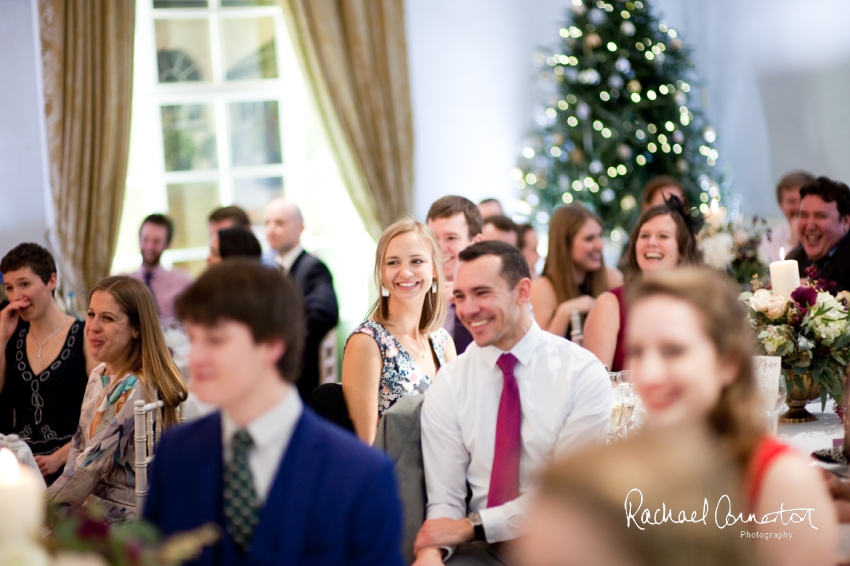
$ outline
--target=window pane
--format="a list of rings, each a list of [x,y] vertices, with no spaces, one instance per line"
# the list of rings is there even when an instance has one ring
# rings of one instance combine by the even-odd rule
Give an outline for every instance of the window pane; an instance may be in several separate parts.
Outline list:
[[[154,0],[153,4],[155,9],[172,8],[206,8],[208,4],[207,0]]]
[[[219,190],[218,183],[214,182],[197,183],[173,184],[167,186],[167,195],[169,215],[174,223],[175,229],[171,248],[177,249],[191,247],[202,247],[208,245],[207,221],[209,213],[220,205]]]
[[[168,171],[205,170],[216,169],[218,165],[215,132],[215,122],[213,105],[193,105],[161,106],[165,164]]]
[[[221,6],[226,7],[234,7],[257,6],[268,6],[276,4],[276,0],[222,0]]]
[[[227,80],[238,80],[276,78],[278,75],[275,49],[274,26],[274,20],[270,17],[262,18],[228,18],[222,19],[222,29],[226,75]]]
[[[177,20],[161,20],[155,20],[157,54],[159,78],[159,83],[176,82],[205,81],[210,82],[213,80],[211,63],[209,25],[207,19]]]
[[[230,103],[230,115],[232,162],[233,166],[246,166],[281,163],[281,144],[278,105],[277,101],[262,101],[258,102]]]
[[[245,209],[251,220],[252,225],[263,225],[263,215],[266,205],[275,198],[283,195],[283,180],[279,177],[265,178],[234,179],[233,185],[234,191],[234,203]]]

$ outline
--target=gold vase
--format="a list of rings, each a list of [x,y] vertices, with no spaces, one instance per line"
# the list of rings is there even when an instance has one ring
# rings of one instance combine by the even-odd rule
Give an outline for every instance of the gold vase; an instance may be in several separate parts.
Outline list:
[[[807,372],[803,375],[795,376],[792,370],[786,370],[786,377],[787,395],[786,399],[789,410],[780,417],[780,422],[787,423],[801,423],[814,421],[818,419],[806,410],[806,405],[811,401],[820,398],[821,385],[814,383],[811,372]],[[793,378],[797,377],[802,381],[803,389],[799,388]]]

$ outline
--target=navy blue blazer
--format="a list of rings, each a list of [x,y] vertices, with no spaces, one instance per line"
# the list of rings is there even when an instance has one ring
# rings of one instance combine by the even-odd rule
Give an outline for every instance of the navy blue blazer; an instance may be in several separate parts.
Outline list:
[[[391,462],[381,453],[365,446],[355,437],[324,422],[305,407],[281,462],[254,535],[251,552],[240,557],[226,531],[223,510],[223,465],[220,412],[165,432],[150,471],[150,488],[142,516],[168,535],[186,531],[211,522],[219,525],[223,537],[214,546],[206,548],[199,559],[188,564],[210,566],[250,565],[335,566],[400,566],[404,564],[400,552],[402,519]]]

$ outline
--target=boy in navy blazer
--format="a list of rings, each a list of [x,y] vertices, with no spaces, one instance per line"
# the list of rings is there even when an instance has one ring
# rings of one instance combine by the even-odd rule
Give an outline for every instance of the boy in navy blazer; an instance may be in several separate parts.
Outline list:
[[[220,406],[219,412],[168,431],[163,437],[150,471],[150,490],[142,515],[168,535],[215,523],[223,535],[192,564],[211,565],[400,565],[401,515],[391,463],[385,456],[361,444],[356,438],[325,423],[304,407],[291,378],[298,375],[303,339],[303,308],[295,285],[276,270],[253,263],[234,260],[211,267],[178,299],[176,308],[190,338],[190,388],[202,401]]]

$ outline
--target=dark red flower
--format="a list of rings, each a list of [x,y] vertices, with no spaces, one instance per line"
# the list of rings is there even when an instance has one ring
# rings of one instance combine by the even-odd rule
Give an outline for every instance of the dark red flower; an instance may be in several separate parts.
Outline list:
[[[807,286],[799,286],[791,294],[791,298],[800,305],[801,309],[813,306],[816,302],[818,293],[814,288]]]
[[[108,523],[104,521],[98,521],[87,517],[83,517],[79,526],[79,536],[84,539],[104,539],[108,536],[109,527]]]

